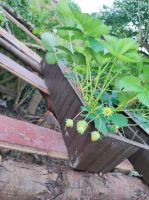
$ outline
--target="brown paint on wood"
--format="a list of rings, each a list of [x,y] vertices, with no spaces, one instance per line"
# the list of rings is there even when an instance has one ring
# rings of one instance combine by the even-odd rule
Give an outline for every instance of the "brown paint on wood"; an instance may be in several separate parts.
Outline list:
[[[148,185],[149,187],[149,150],[140,150],[138,151],[134,154],[129,157],[129,160],[134,167],[142,176],[144,180]]]
[[[137,136],[138,142],[132,141],[132,140],[115,135],[109,135],[101,140],[95,143],[91,141],[90,137],[90,133],[95,127],[91,124],[85,134],[81,136],[77,133],[75,125],[73,128],[66,130],[65,125],[65,120],[68,118],[74,118],[80,111],[80,106],[85,105],[84,101],[79,93],[73,85],[71,81],[65,78],[64,74],[66,70],[62,65],[58,66],[59,65],[49,65],[44,62],[42,64],[43,72],[50,94],[50,98],[53,103],[53,108],[61,127],[63,135],[67,148],[68,152],[72,165],[75,169],[84,170],[94,172],[105,172],[110,171],[123,160],[125,159],[140,149],[149,149],[148,145],[141,144],[139,139]],[[80,115],[77,120],[83,119]]]

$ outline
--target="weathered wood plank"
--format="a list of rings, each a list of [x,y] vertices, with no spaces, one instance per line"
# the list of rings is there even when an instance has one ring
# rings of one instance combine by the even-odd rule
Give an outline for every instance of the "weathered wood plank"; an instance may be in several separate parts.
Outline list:
[[[9,95],[13,97],[16,97],[17,96],[17,92],[13,89],[12,89],[7,86],[0,85],[0,93],[4,93]]]
[[[13,35],[9,33],[4,29],[1,27],[0,28],[0,36],[3,38],[19,50],[28,56],[35,60],[39,63],[41,62],[41,57],[29,48],[24,44],[22,43],[24,42],[21,42]]]
[[[33,70],[39,73],[41,73],[41,67],[40,63],[39,63],[31,57],[30,57],[26,54],[21,51],[11,44],[4,39],[0,37],[0,46],[7,51],[12,55],[18,59],[27,66],[31,68]]]
[[[42,127],[18,120],[8,117],[0,115],[0,147],[18,150],[23,152],[34,153],[43,155],[47,155],[56,158],[68,159],[67,152],[61,133]]]
[[[131,156],[129,158],[130,161],[134,167],[142,176],[144,180],[148,185],[149,187],[149,150],[140,150]]]
[[[31,32],[23,25],[11,15],[3,8],[2,9],[7,18],[17,25],[17,26],[25,32],[34,40],[39,44],[42,45],[41,40],[34,35],[31,33],[33,32]]]
[[[36,74],[32,72],[31,72],[22,66],[6,56],[4,54],[0,53],[0,66],[4,68],[12,73],[26,81],[34,86],[43,92],[47,94],[49,93],[46,85],[43,79],[42,79]]]

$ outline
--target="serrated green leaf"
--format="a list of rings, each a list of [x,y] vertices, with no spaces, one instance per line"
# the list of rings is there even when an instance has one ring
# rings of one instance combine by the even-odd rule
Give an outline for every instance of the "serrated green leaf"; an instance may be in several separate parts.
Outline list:
[[[53,51],[53,49],[57,44],[57,40],[55,36],[51,33],[47,32],[46,32],[44,33],[43,33],[41,37],[42,41],[43,44],[46,49],[46,50],[51,51]]]
[[[86,106],[81,106],[81,110],[84,111],[90,112],[91,110],[91,108]]]
[[[80,23],[85,33],[91,36],[96,37],[100,37],[100,36],[108,33],[109,29],[106,25],[103,24],[103,22],[90,15],[85,13],[81,13],[81,11],[75,6],[74,5],[74,4],[70,2],[69,5],[69,7],[73,15],[77,21],[79,23]]]
[[[74,52],[73,56],[74,62],[78,65],[85,65],[86,63],[86,59],[84,55],[80,53],[76,52]]]
[[[138,47],[135,41],[129,38],[118,39],[118,38],[111,36],[108,35],[104,36],[105,40],[100,40],[101,44],[115,57],[124,62],[140,62],[140,57],[137,52]]]
[[[116,127],[112,126],[108,126],[107,128],[108,128],[109,133],[114,133],[112,134],[116,133]]]
[[[132,92],[127,92],[121,91],[123,92],[120,92],[117,94],[119,102],[126,102],[132,98]]]
[[[71,36],[71,40],[79,39],[83,40],[84,39],[84,35],[81,29],[74,27],[69,27],[63,26],[65,27],[57,27],[58,33],[59,33],[61,38],[68,40],[70,40],[70,36]]]
[[[110,118],[111,122],[115,123],[113,124],[119,127],[123,127],[127,126],[128,122],[128,120],[124,115],[116,113],[114,113]]]
[[[145,81],[145,82],[149,82],[149,65],[144,65],[143,68],[143,77]]]
[[[118,59],[120,59],[122,61],[127,63],[128,62],[140,62],[140,58],[139,54],[138,54],[134,52],[129,52],[131,53],[126,53],[123,55],[117,55]]]
[[[69,25],[71,26],[75,24],[75,20],[73,15],[69,8],[68,4],[69,0],[61,0],[57,3],[56,7],[57,15],[59,16],[59,20],[61,20],[61,21],[64,25],[69,26]]]
[[[149,85],[146,85],[142,90],[142,91],[137,94],[137,97],[141,103],[148,107],[149,107]]]
[[[95,118],[95,114],[94,113],[91,113],[87,114],[87,119],[91,120],[91,119]]]
[[[124,91],[140,92],[142,91],[142,86],[139,79],[133,76],[127,76],[125,77],[120,80],[119,81],[119,87],[120,89],[124,89]]]
[[[103,65],[110,61],[111,59],[111,57],[109,57],[103,54],[105,53],[101,51],[98,53],[95,52],[95,50],[94,52],[92,48],[88,47],[87,48],[86,46],[85,51],[86,56],[90,56],[96,61],[98,65]]]
[[[73,56],[72,52],[67,48],[63,46],[59,45],[58,45],[54,47],[61,50],[62,50],[66,53],[71,56]]]
[[[104,50],[104,48],[100,43],[100,42],[92,37],[88,37],[89,44],[89,48],[90,46],[94,52],[97,53]]]
[[[103,135],[107,135],[108,131],[106,124],[106,120],[103,119],[105,118],[96,118],[94,121],[95,125],[95,128],[100,131]]]
[[[46,55],[46,59],[48,63],[49,64],[53,64],[57,63],[57,60],[54,53],[52,52],[48,52]]]

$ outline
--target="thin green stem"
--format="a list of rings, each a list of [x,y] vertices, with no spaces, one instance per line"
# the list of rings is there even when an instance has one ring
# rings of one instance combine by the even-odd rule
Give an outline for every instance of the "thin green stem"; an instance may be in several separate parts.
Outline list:
[[[134,99],[136,98],[136,94],[134,94],[129,98],[120,103],[120,105],[114,110],[117,112],[119,112],[122,108],[123,107]]]
[[[100,99],[102,95],[105,90],[106,86],[107,88],[107,83],[109,80],[109,78],[114,67],[115,62],[113,62],[112,66],[109,71],[106,79],[104,83],[98,96],[96,99],[95,103],[94,104],[95,108],[97,106],[98,102]],[[110,80],[110,82],[111,82],[111,81]],[[109,86],[109,83],[108,84]]]
[[[92,102],[93,101],[94,95],[96,91],[98,86],[99,80],[103,72],[105,71],[108,66],[110,62],[110,60],[104,67],[101,71],[101,67],[99,68],[97,76],[95,78],[95,82],[96,82],[94,87],[93,90],[93,91],[90,98],[90,102]]]

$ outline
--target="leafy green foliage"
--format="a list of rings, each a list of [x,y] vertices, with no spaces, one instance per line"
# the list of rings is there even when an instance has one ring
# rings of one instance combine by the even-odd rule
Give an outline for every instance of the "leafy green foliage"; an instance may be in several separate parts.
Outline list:
[[[33,33],[37,35],[39,35],[46,31],[47,30],[52,30],[54,26],[58,25],[58,21],[56,13],[51,6],[50,2],[52,1],[50,0],[42,0],[38,1],[34,0],[30,1],[31,0],[7,0],[5,1],[6,5],[7,5],[11,7],[26,20],[32,24],[33,26]],[[9,27],[12,32],[17,35],[18,39],[24,40],[24,41],[28,42],[32,41],[27,37],[26,38],[26,34],[21,31],[18,27],[9,21],[6,20],[3,26],[5,27],[5,23]]]
[[[123,127],[127,126],[128,122],[128,119],[123,115],[118,113],[114,113],[110,118],[111,122],[113,122],[115,126],[122,127]]]
[[[100,21],[92,16],[91,15],[82,13],[78,7],[73,4],[75,3],[69,3],[69,7],[74,17],[81,26],[83,31],[84,31],[85,34],[95,37],[95,38],[105,34],[108,33],[108,29],[109,30],[107,26],[106,26]]]
[[[138,13],[138,5],[139,7],[141,19],[142,29],[142,40],[144,40],[146,30],[148,21],[148,15],[147,11],[148,7],[148,1],[146,0],[142,0],[138,1],[134,0],[115,0],[112,6],[110,7],[105,6],[102,11],[98,14],[96,14],[96,17],[102,18],[104,20],[105,24],[111,26],[111,34],[114,35],[121,37],[134,37],[139,38],[137,37],[138,33],[139,22]],[[139,6],[138,4],[139,1]]]
[[[68,26],[73,26],[74,24],[74,18],[72,13],[69,8],[69,0],[62,0],[57,4],[56,9],[56,10],[61,22],[65,25]]]
[[[142,84],[140,80],[138,78],[131,76],[133,77],[125,77],[121,79],[119,83],[119,87],[125,91],[135,92],[134,93],[136,94],[136,98],[138,98],[139,99],[141,103],[149,107],[149,87],[148,83],[146,83]]]
[[[84,130],[81,120],[77,124],[77,129],[80,134],[84,134],[87,126],[91,122],[93,122],[95,126],[96,132],[101,133],[101,137],[106,136],[110,133],[117,133],[119,127],[124,127],[128,125],[128,120],[124,115],[118,112],[123,111],[123,107],[125,107],[135,99],[148,107],[149,101],[149,92],[147,74],[149,69],[143,65],[143,59],[138,53],[138,45],[133,39],[127,38],[119,39],[119,38],[108,35],[109,28],[104,25],[102,21],[89,14],[82,13],[79,7],[73,2],[66,0],[62,0],[57,4],[56,9],[61,19],[61,23],[52,33],[45,33],[42,37],[43,42],[48,51],[47,60],[49,64],[53,64],[59,61],[65,62],[69,69],[67,74],[65,76],[70,79],[72,79],[82,95],[87,105],[81,108],[82,112],[80,115],[86,119],[82,122],[86,125]]]
[[[57,41],[53,34],[46,32],[41,36],[41,37],[43,45],[45,46],[46,50],[54,52],[53,51],[55,50],[53,50],[56,45],[57,45]]]
[[[4,20],[4,16],[2,10],[0,8],[0,22],[1,24]]]
[[[124,88],[125,92],[126,91],[141,92],[142,88],[142,86],[140,80],[133,76],[127,76],[123,78],[119,81],[119,88],[122,89]]]
[[[143,65],[143,78],[145,81],[145,82],[149,83],[149,65]]]
[[[104,36],[105,40],[103,42],[102,40],[100,41],[108,50],[113,56],[120,60],[124,62],[140,62],[140,58],[137,52],[138,48],[138,47],[135,41],[131,39],[128,38],[120,39],[117,38],[112,36]]]
[[[49,52],[51,53],[48,52],[46,55],[46,59],[49,64],[54,64],[58,61],[57,60],[53,51],[53,53]]]
[[[99,117],[101,118],[96,118],[94,121],[95,125],[95,128],[100,131],[103,135],[107,135],[108,131],[106,124],[106,120],[107,121],[104,117]]]
[[[89,47],[93,49],[92,50],[96,53],[100,53],[99,52],[104,50],[104,48],[97,39],[95,39],[92,37],[88,37]]]
[[[149,88],[147,84],[143,89],[142,87],[142,91],[137,94],[137,98],[138,98],[140,102],[148,107],[149,107]]]

